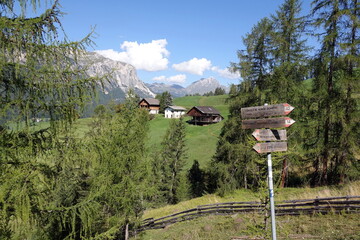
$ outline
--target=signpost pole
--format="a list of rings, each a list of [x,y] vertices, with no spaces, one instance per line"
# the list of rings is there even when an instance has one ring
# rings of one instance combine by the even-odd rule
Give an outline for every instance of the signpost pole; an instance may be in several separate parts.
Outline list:
[[[268,179],[269,191],[270,203],[271,217],[272,235],[272,240],[276,240],[276,232],[275,213],[275,209],[274,198],[273,179],[272,164],[271,153],[268,153],[267,155],[268,169]]]
[[[267,154],[268,172],[268,178],[269,194],[270,202],[271,218],[272,236],[272,240],[276,240],[277,239],[276,235],[276,231],[275,212],[274,195],[273,182],[273,178],[272,163],[271,152]],[[269,104],[265,104],[266,107]]]
[[[272,234],[272,240],[276,240],[275,206],[274,201],[273,176],[272,165],[271,152],[276,152],[287,151],[287,142],[283,142],[287,140],[286,130],[272,130],[269,128],[284,128],[289,127],[295,122],[292,118],[284,117],[271,118],[271,117],[288,115],[295,108],[287,103],[283,103],[279,104],[269,105],[251,107],[241,108],[242,125],[242,129],[256,129],[252,135],[259,141],[266,141],[266,143],[256,143],[253,148],[258,154],[267,153],[268,171],[268,180],[270,203]]]

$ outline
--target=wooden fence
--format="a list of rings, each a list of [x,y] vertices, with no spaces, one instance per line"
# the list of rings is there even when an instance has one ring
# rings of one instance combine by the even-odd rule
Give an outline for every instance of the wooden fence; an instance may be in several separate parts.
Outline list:
[[[143,223],[137,231],[138,232],[150,229],[158,229],[174,223],[192,219],[211,214],[215,214],[222,215],[238,213],[253,213],[268,214],[269,210],[269,204],[258,202],[225,202],[227,203],[222,203],[203,205],[198,206],[194,208],[173,214],[156,219],[150,218],[144,220]],[[313,199],[291,200],[279,202],[275,203],[275,212],[277,216],[288,215],[313,214],[325,214],[330,212],[337,213],[360,213],[360,196],[345,196],[343,197],[319,198]]]

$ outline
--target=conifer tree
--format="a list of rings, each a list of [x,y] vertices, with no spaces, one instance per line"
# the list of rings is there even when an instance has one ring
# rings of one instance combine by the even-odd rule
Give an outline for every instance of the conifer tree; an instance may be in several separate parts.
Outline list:
[[[293,126],[287,130],[289,136],[298,136],[292,133],[297,131],[306,126],[301,126],[303,116],[299,114],[306,106],[303,102],[307,97],[307,91],[304,90],[302,82],[307,78],[309,70],[307,66],[308,62],[308,52],[310,48],[307,47],[304,32],[306,28],[306,18],[300,15],[301,9],[301,3],[297,0],[286,0],[272,16],[274,34],[272,34],[272,50],[274,58],[274,64],[272,72],[267,81],[267,88],[265,93],[267,102],[272,104],[283,103],[289,103],[296,106],[295,115],[297,122],[296,126]],[[287,178],[289,161],[295,163],[299,158],[298,148],[293,153],[290,148],[286,153],[281,155],[282,163],[282,176],[280,186],[284,187]],[[293,137],[289,139],[289,146],[298,146],[301,139]]]
[[[146,155],[145,142],[147,133],[149,117],[148,113],[142,109],[138,108],[137,101],[134,101],[135,95],[130,92],[121,112],[114,115],[112,119],[104,124],[104,129],[101,135],[94,136],[91,140],[93,146],[96,150],[97,154],[94,163],[94,175],[91,184],[91,190],[89,197],[102,205],[103,211],[103,219],[98,219],[103,225],[108,227],[101,234],[105,236],[114,230],[114,237],[118,237],[125,238],[128,232],[138,224],[144,208],[143,203],[146,194],[145,185],[147,181],[146,170]]]
[[[316,120],[316,124],[319,125],[317,132],[317,138],[322,139],[314,144],[317,150],[313,152],[316,160],[314,165],[315,169],[313,184],[326,184],[339,181],[338,176],[343,180],[344,174],[344,163],[353,158],[354,152],[351,146],[351,142],[356,142],[356,138],[351,137],[353,130],[355,130],[354,122],[352,119],[356,110],[356,102],[349,93],[349,87],[352,86],[355,90],[358,83],[354,81],[353,74],[358,65],[357,60],[358,56],[354,51],[356,48],[356,40],[359,27],[356,15],[359,7],[351,4],[352,8],[349,9],[348,4],[355,2],[340,0],[321,0],[313,1],[314,26],[323,28],[321,40],[321,48],[316,58],[317,63],[316,67],[314,83],[314,97],[317,104]],[[352,46],[344,52],[344,46]],[[343,36],[349,36],[344,39]]]
[[[3,126],[0,135],[0,218],[0,238],[21,239],[46,239],[79,238],[93,229],[91,220],[85,221],[86,214],[95,209],[94,205],[79,204],[87,194],[89,167],[85,161],[87,154],[85,146],[73,138],[70,130],[71,124],[77,117],[87,98],[92,96],[97,85],[97,79],[87,78],[84,69],[80,68],[76,61],[91,42],[90,35],[78,42],[59,39],[58,29],[61,29],[59,4],[56,0],[52,7],[38,17],[27,18],[28,5],[36,9],[42,1],[0,1],[0,47],[0,121]],[[49,118],[50,128],[34,131],[31,127],[32,118]],[[18,127],[9,132],[9,123]]]
[[[173,105],[172,104],[172,99],[173,101],[171,94],[167,91],[163,92],[162,94],[158,94],[156,97],[160,102],[160,107],[159,111],[160,113],[164,113],[166,107]]]
[[[162,142],[162,151],[160,156],[161,166],[162,177],[161,182],[161,191],[163,194],[166,202],[173,204],[178,202],[179,200],[178,192],[183,173],[182,173],[186,158],[187,158],[186,152],[185,139],[186,134],[185,129],[185,125],[184,121],[181,117],[179,120],[173,119],[170,122],[170,124]]]

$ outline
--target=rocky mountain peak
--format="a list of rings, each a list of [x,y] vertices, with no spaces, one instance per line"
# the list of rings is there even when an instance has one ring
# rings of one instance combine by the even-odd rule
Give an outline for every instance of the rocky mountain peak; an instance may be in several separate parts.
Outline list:
[[[105,94],[112,92],[119,92],[120,89],[125,95],[131,88],[141,97],[153,97],[156,95],[138,78],[135,67],[129,64],[122,62],[109,59],[95,52],[89,52],[84,55],[84,57],[80,60],[80,64],[87,68],[87,74],[92,77],[99,76],[107,76],[108,81],[105,82],[104,87]]]

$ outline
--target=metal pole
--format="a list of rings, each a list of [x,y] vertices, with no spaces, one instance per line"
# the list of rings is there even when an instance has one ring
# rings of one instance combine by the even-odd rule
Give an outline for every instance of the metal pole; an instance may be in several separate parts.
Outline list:
[[[272,236],[272,240],[276,240],[276,230],[275,215],[275,211],[274,196],[273,183],[272,164],[271,154],[270,152],[267,156],[268,168],[268,176],[269,194],[270,200],[271,218]]]
[[[270,202],[271,218],[272,236],[272,240],[276,240],[277,239],[276,235],[276,231],[275,212],[274,196],[273,181],[273,177],[272,164],[271,153],[269,153],[267,154],[268,172],[268,178],[269,194]],[[267,106],[268,104],[266,103],[263,105]]]

